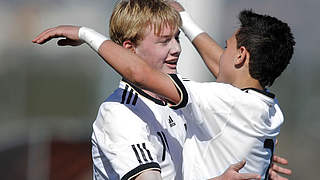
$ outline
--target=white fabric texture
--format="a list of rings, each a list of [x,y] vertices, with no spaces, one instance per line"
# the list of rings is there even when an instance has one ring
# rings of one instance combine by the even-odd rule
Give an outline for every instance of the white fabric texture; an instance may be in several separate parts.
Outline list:
[[[191,97],[187,105],[190,109],[186,108],[187,113],[193,112],[194,119],[187,119],[188,128],[187,137],[183,150],[184,164],[184,176],[185,180],[194,179],[208,179],[222,174],[229,166],[242,160],[247,160],[246,164],[240,172],[258,173],[264,178],[269,165],[271,156],[273,149],[264,146],[265,142],[275,142],[276,137],[280,131],[280,127],[283,122],[283,115],[278,105],[274,99],[253,90],[249,90],[246,92],[227,84],[213,82],[209,83],[198,83],[190,81],[184,83]]]
[[[124,177],[131,177],[149,169],[157,170],[156,164],[160,165],[162,178],[166,180],[182,179],[182,147],[186,136],[185,123],[182,113],[178,110],[174,110],[165,105],[161,105],[156,103],[151,99],[137,91],[129,84],[122,81],[118,89],[101,105],[96,119],[93,125],[92,144],[93,142],[92,154],[94,165],[94,179],[120,179]]]
[[[80,27],[78,35],[80,40],[83,40],[85,42],[93,49],[97,52],[98,52],[98,50],[101,45],[105,40],[109,40],[110,39],[92,29],[85,27]]]

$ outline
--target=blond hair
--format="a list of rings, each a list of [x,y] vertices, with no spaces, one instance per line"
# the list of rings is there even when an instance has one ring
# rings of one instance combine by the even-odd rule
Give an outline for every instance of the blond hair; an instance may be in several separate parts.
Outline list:
[[[143,38],[146,28],[150,27],[154,27],[154,32],[157,36],[160,34],[163,28],[169,26],[173,34],[174,30],[182,25],[182,22],[178,12],[175,10],[162,0],[122,0],[115,7],[110,20],[109,25],[109,32],[111,40],[120,45],[126,40],[130,40],[132,42],[136,44]]]

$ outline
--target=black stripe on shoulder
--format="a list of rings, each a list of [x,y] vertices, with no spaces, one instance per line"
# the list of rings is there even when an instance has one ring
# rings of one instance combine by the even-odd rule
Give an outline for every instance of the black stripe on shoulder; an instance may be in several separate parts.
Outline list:
[[[144,92],[144,91],[133,84],[125,79],[122,79],[122,81],[130,85],[130,87],[134,89],[138,94],[152,101],[157,104],[162,106],[166,106],[168,104],[160,100],[155,98]],[[133,105],[135,105],[136,101],[136,99],[133,100]]]
[[[136,105],[138,97],[138,94],[136,92],[133,100],[132,105]]]
[[[133,90],[132,88],[129,92],[129,94],[127,98],[126,104],[129,104],[133,95]]]
[[[130,171],[121,178],[121,180],[127,180],[134,179],[139,175],[145,171],[149,170],[153,170],[161,172],[161,169],[159,164],[154,162],[150,162],[152,163],[149,163],[141,165]]]
[[[174,106],[171,106],[171,108],[175,110],[181,108],[185,107],[187,105],[188,101],[188,95],[187,91],[185,87],[176,74],[169,74],[169,75],[172,79],[176,85],[177,90],[179,93],[182,100],[180,103]]]
[[[137,102],[138,98],[138,93],[135,92],[134,89],[132,89],[127,83],[124,90],[123,88],[123,90],[121,98],[121,102],[119,103],[124,104],[130,104],[135,106]]]
[[[122,97],[121,104],[125,104],[124,103],[126,97],[127,91],[129,87],[130,86],[126,85],[124,90],[123,91]]]

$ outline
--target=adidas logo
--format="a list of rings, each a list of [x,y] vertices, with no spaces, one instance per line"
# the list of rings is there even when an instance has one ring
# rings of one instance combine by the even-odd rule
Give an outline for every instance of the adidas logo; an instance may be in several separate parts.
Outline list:
[[[168,120],[170,127],[172,127],[176,125],[176,124],[171,117],[170,115]]]

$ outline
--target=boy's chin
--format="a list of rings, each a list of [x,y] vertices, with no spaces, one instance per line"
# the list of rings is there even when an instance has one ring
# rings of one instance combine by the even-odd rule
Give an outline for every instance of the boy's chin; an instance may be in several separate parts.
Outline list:
[[[169,74],[177,74],[177,70],[170,70],[165,73]]]
[[[165,70],[164,68],[162,72],[168,74],[177,74],[177,69],[175,68],[165,68]]]

